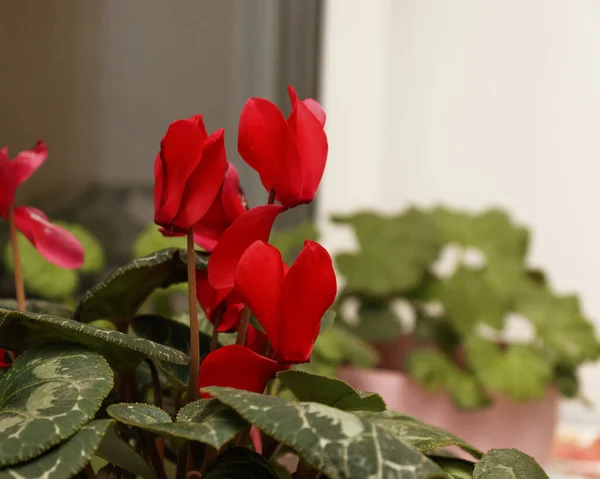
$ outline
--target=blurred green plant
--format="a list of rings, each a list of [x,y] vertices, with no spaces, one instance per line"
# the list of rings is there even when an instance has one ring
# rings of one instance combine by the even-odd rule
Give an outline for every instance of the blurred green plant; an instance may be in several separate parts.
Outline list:
[[[406,355],[405,370],[429,390],[447,390],[458,407],[468,409],[486,406],[490,401],[489,394],[503,393],[518,401],[540,399],[552,384],[568,397],[578,396],[576,370],[584,362],[596,360],[600,355],[600,346],[591,323],[582,313],[577,296],[562,296],[553,292],[545,280],[543,272],[530,269],[526,263],[529,234],[526,228],[514,224],[506,213],[495,209],[478,214],[463,212],[439,207],[432,210],[410,209],[401,214],[389,216],[368,212],[333,217],[333,223],[350,227],[358,240],[357,251],[338,253],[334,258],[344,286],[340,293],[340,306],[350,298],[359,306],[352,315],[339,306],[340,324],[364,339],[374,343],[388,342],[404,334],[411,334],[414,340],[408,351],[398,351],[399,356]],[[511,342],[504,335],[508,316],[516,313],[534,329],[533,337]],[[411,331],[402,328],[401,319],[391,306],[398,299],[411,306],[415,323]],[[453,264],[444,257],[453,250],[455,254]],[[446,272],[439,270],[445,261]]]
[[[77,291],[81,275],[100,272],[105,266],[105,255],[103,245],[88,230],[79,225],[58,221],[53,223],[72,233],[81,243],[85,252],[84,264],[78,269],[72,270],[63,269],[52,264],[42,257],[26,238],[18,232],[18,241],[23,273],[23,279],[27,290],[34,295],[44,299],[65,301],[72,300]],[[8,244],[4,246],[3,261],[7,270],[13,271],[12,255],[10,245]]]

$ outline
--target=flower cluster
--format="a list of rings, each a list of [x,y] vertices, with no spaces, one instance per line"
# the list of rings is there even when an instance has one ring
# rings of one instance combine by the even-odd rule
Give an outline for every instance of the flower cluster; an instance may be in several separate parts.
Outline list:
[[[336,280],[331,259],[326,250],[315,241],[307,241],[292,266],[285,264],[279,251],[268,242],[272,227],[278,216],[288,209],[311,202],[316,195],[326,164],[328,145],[324,129],[325,113],[315,99],[299,100],[293,88],[288,87],[292,110],[287,120],[275,104],[260,98],[249,99],[242,110],[238,133],[238,151],[245,162],[256,171],[269,195],[269,203],[249,209],[235,167],[226,160],[223,129],[208,136],[201,115],[171,123],[163,139],[155,163],[155,220],[164,235],[183,235],[193,232],[195,243],[211,253],[207,270],[196,270],[196,291],[198,301],[217,332],[238,332],[238,344],[221,347],[209,353],[202,362],[198,387],[227,386],[261,393],[273,374],[294,364],[308,362],[320,329],[321,318],[334,301],[336,293]],[[250,313],[254,315],[262,329],[248,325]]]

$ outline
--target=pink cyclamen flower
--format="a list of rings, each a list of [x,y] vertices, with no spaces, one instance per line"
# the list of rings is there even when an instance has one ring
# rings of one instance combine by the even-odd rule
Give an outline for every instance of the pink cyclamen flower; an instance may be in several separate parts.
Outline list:
[[[15,196],[18,187],[30,177],[44,162],[47,156],[47,149],[43,142],[39,141],[33,149],[22,151],[11,161],[8,156],[8,148],[0,148],[0,216],[8,219],[10,215],[10,209],[14,208],[14,222],[16,227],[34,246],[42,256],[50,262],[60,267],[69,269],[81,267],[84,260],[84,251],[82,246],[73,234],[51,223],[46,215],[36,208],[25,206],[14,207]]]

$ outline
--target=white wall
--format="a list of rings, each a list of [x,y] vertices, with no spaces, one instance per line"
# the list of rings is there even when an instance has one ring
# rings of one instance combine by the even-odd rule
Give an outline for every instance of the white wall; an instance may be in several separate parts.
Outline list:
[[[547,269],[558,291],[581,293],[585,311],[596,319],[600,330],[600,187],[600,2],[593,0],[369,0],[328,0],[326,10],[323,102],[328,113],[328,129],[331,153],[319,203],[321,220],[331,212],[374,206],[396,211],[409,203],[429,205],[442,201],[453,206],[477,209],[494,205],[505,207],[533,231],[531,262]],[[600,407],[600,367],[585,368],[584,391]],[[347,238],[328,228],[325,242],[335,248],[346,244]]]

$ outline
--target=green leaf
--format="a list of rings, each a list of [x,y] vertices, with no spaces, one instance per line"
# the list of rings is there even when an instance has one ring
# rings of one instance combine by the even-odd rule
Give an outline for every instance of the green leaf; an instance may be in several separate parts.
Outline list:
[[[95,420],[85,425],[77,432],[64,442],[51,449],[46,453],[27,462],[0,469],[0,479],[37,479],[41,478],[48,479],[62,479],[74,477],[92,458],[107,431],[114,422],[110,420]]]
[[[395,437],[414,446],[422,452],[429,452],[439,448],[445,448],[451,446],[457,446],[464,450],[476,458],[480,458],[483,454],[481,451],[454,435],[438,427],[426,424],[412,417],[398,412],[388,410],[377,412],[360,412],[356,414],[374,423]]]
[[[349,330],[334,323],[332,326],[320,334],[314,346],[313,355],[323,362],[336,366],[346,362],[353,365],[365,367],[372,367],[378,362],[379,358],[377,351],[368,343]]]
[[[322,472],[332,479],[377,477],[396,478],[422,478],[440,474],[441,470],[431,461],[411,446],[394,437],[371,422],[361,418],[354,414],[314,402],[299,402],[287,401],[277,397],[269,396],[228,388],[209,387],[203,390],[232,408],[246,420],[255,425],[263,432],[295,450],[310,466]]]
[[[509,311],[511,304],[510,292],[500,284],[490,281],[487,269],[476,270],[460,267],[451,278],[435,280],[431,282],[427,290],[428,299],[441,302],[446,313],[451,317],[453,325],[463,333],[468,333],[474,330],[479,323],[485,323],[499,330],[503,328],[504,317]]]
[[[24,284],[28,291],[43,298],[53,300],[63,300],[73,295],[76,291],[78,284],[78,274],[76,270],[70,269],[63,269],[47,261],[23,235],[19,233],[17,240],[20,256]],[[4,251],[4,263],[10,271],[14,270],[11,247],[7,244]]]
[[[297,253],[301,250],[305,241],[308,240],[318,241],[319,233],[313,222],[307,221],[281,231],[276,231],[272,233],[269,243],[276,247],[280,252],[284,260],[289,264],[293,262]]]
[[[387,408],[384,401],[379,394],[361,392],[354,389],[346,383],[338,379],[329,378],[300,371],[289,370],[280,372],[276,377],[301,401],[312,401],[331,406],[342,410],[351,411],[383,411]]]
[[[137,451],[126,441],[120,437],[112,420],[113,424],[109,427],[96,452],[95,455],[136,475],[145,479],[154,479],[155,475],[152,469]]]
[[[473,475],[473,479],[548,479],[547,475],[534,459],[526,454],[514,449],[490,449],[475,466]]]
[[[0,391],[0,435],[3,439],[0,443],[0,466],[12,465],[32,458],[39,455],[72,435],[94,416],[113,386],[113,373],[103,357],[80,346],[63,343],[56,343],[42,348],[29,350],[19,357],[4,377]]]
[[[451,479],[472,479],[473,475],[474,465],[472,462],[456,458],[440,457],[436,457],[428,456],[431,458],[440,466],[449,477]]]
[[[54,221],[54,224],[63,228],[72,233],[80,242],[85,252],[84,262],[79,271],[86,273],[91,273],[101,271],[105,266],[105,258],[104,249],[100,241],[90,233],[87,229],[80,225],[59,221]]]
[[[183,353],[170,347],[130,335],[104,329],[69,319],[44,314],[40,315],[32,313],[14,312],[0,309],[0,347],[20,351],[58,341],[67,341],[81,344],[105,356],[112,365],[119,369],[126,369],[135,368],[145,357],[177,364],[189,364],[189,358]]]
[[[479,214],[472,214],[454,211],[442,207],[438,207],[432,211],[432,216],[446,243],[456,243],[464,247],[474,247],[479,249],[488,257],[502,258],[504,261],[522,263],[526,255],[529,241],[529,234],[527,229],[513,224],[509,216],[503,211],[496,209],[492,209]]]
[[[63,304],[40,300],[26,300],[26,311],[39,314],[50,314],[56,316],[67,318],[72,318],[73,314],[72,310]],[[18,305],[16,300],[10,299],[2,299],[0,302],[0,309],[5,309],[14,311],[18,311]]]
[[[525,344],[511,344],[503,351],[493,342],[478,337],[469,337],[464,345],[468,364],[473,368],[479,380],[489,392],[506,394],[516,401],[526,401],[540,399],[546,394],[553,374],[552,365],[534,346]]]
[[[576,398],[579,392],[579,383],[576,369],[565,365],[560,364],[555,366],[554,371],[554,378],[553,383],[558,389],[562,395],[568,398]]]
[[[460,409],[475,409],[489,405],[489,400],[482,387],[473,374],[461,369],[442,353],[438,351],[421,349],[415,349],[408,355],[406,363],[407,372],[428,391],[448,390],[454,404]]]
[[[348,225],[354,228],[361,249],[355,253],[344,253],[336,255],[335,262],[346,283],[346,288],[350,291],[372,297],[387,297],[409,291],[419,285],[431,264],[436,260],[442,242],[436,225],[428,215],[416,209],[411,209],[400,215],[387,217],[368,212],[359,213],[354,215],[332,217],[335,223]]]
[[[240,447],[234,447],[220,454],[210,465],[202,477],[205,479],[229,479],[233,478],[240,479],[278,479],[278,475],[269,462],[260,455],[246,448]]]
[[[553,362],[576,366],[583,362],[598,359],[600,355],[600,344],[597,339],[592,323],[581,314],[577,296],[554,296],[548,289],[529,283],[529,287],[523,290],[521,295],[518,299],[516,309],[530,320],[542,340],[545,349],[550,355]]]
[[[150,255],[158,251],[171,248],[187,249],[186,237],[170,237],[164,236],[160,233],[159,228],[153,221],[146,226],[133,243],[132,247],[132,251],[134,258],[139,258]]]
[[[170,248],[133,261],[118,269],[83,295],[77,306],[73,318],[82,322],[89,322],[99,319],[109,319],[119,325],[127,325],[135,313],[156,288],[165,288],[173,284],[187,281],[186,256],[185,250]],[[206,268],[207,258],[196,254],[196,268]]]
[[[246,422],[239,417],[235,412],[216,401],[196,401],[181,409],[177,421],[173,422],[168,413],[154,406],[146,404],[127,404],[123,403],[112,405],[107,408],[108,414],[119,422],[151,432],[158,435],[172,438],[181,441],[196,441],[207,444],[218,449],[230,441],[247,426]]]
[[[190,331],[189,326],[175,320],[155,315],[137,315],[132,322],[132,329],[139,336],[150,340],[173,348],[188,354],[190,350]],[[167,377],[173,385],[181,389],[185,389],[187,385],[189,373],[189,369],[188,365],[180,365],[168,363],[157,362],[156,364]],[[201,333],[199,335],[200,344],[201,362],[210,350],[211,337]]]

